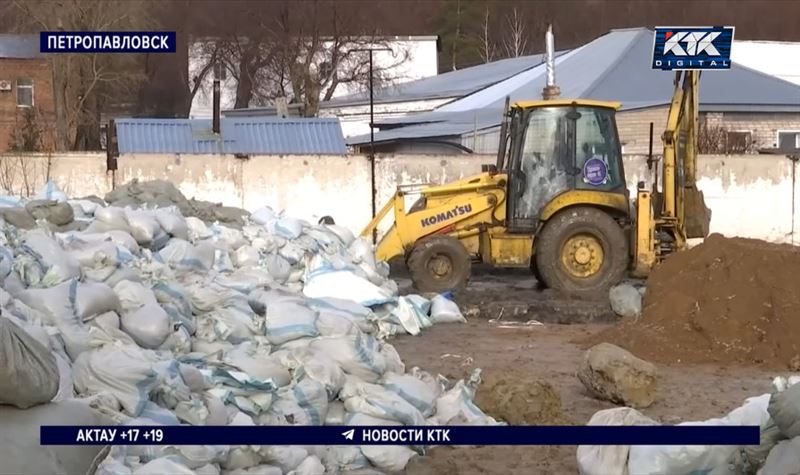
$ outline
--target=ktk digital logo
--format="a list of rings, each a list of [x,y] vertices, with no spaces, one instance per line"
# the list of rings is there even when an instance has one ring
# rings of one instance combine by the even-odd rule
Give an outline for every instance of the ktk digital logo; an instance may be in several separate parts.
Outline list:
[[[653,54],[653,69],[668,70],[723,70],[730,69],[731,50],[734,34],[734,27],[656,27],[655,32]]]

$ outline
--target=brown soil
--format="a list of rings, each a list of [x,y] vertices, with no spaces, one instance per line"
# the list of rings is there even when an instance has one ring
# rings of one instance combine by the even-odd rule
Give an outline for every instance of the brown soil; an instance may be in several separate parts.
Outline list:
[[[541,381],[505,377],[501,375],[491,375],[483,381],[476,394],[476,403],[484,411],[512,425],[562,425],[569,424],[569,420],[564,416],[560,397],[551,384]]]
[[[772,244],[756,240],[711,235],[703,244],[670,257],[655,270],[648,281],[642,316],[636,321],[628,321],[590,338],[582,343],[611,342],[623,347],[642,358],[661,363],[742,363],[785,369],[800,356],[800,317],[800,252],[793,246]]]

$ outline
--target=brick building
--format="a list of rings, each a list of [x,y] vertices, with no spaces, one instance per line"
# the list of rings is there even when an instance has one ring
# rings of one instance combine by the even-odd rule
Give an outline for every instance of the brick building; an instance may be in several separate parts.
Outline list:
[[[506,96],[513,101],[538,100],[545,83],[546,73],[541,54],[491,63],[404,84],[400,87],[378,92],[375,109],[426,101],[432,104],[427,111],[376,120],[375,147],[379,153],[496,153],[502,112]],[[653,32],[645,27],[612,31],[583,46],[556,54],[556,81],[563,97],[615,101],[623,104],[617,116],[619,134],[624,153],[641,154],[648,152],[650,123],[654,124],[654,152],[658,154],[673,92],[674,74],[651,69]],[[800,86],[770,74],[739,65],[734,61],[730,70],[703,72],[700,83],[701,146],[706,146],[709,153],[755,153],[763,149],[800,150]],[[356,149],[369,148],[370,135],[348,137],[348,143]],[[356,97],[347,99],[353,104],[357,103]]]
[[[53,97],[52,74],[49,62],[39,51],[39,37],[35,35],[0,35],[0,153],[14,148],[34,145],[38,149],[48,149],[53,143],[55,108]],[[38,130],[38,134],[32,133],[32,129]]]

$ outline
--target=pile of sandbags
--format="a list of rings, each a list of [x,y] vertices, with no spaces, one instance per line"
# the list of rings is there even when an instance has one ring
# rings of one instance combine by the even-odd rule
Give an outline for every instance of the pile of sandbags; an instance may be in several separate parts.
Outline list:
[[[25,404],[76,398],[105,418],[119,424],[260,425],[354,425],[495,424],[471,402],[480,379],[478,371],[467,381],[451,382],[414,367],[410,372],[385,337],[402,332],[415,334],[436,323],[465,321],[458,308],[447,296],[399,295],[385,263],[376,262],[371,244],[335,225],[313,225],[264,208],[243,219],[241,229],[182,215],[180,198],[167,193],[169,208],[107,206],[97,200],[66,200],[86,229],[55,232],[41,220],[33,230],[0,223],[0,309],[9,322],[0,327],[0,336],[13,342],[2,346],[8,360],[32,367],[8,397]],[[318,473],[360,469],[401,470],[420,447],[200,447],[115,447],[96,469],[100,474],[189,473]],[[130,195],[147,205],[146,184],[139,184]],[[33,396],[24,391],[34,384],[40,389]],[[10,364],[3,374],[17,374]]]
[[[773,393],[750,398],[740,407],[735,409],[724,417],[705,421],[685,422],[678,425],[738,425],[757,426],[761,427],[760,446],[579,446],[577,456],[580,473],[586,475],[619,475],[644,473],[656,475],[687,475],[699,473],[735,473],[765,475],[787,475],[797,473],[800,468],[800,387],[800,377],[775,378]],[[658,423],[632,408],[624,407],[599,411],[591,419],[588,425],[654,425]]]

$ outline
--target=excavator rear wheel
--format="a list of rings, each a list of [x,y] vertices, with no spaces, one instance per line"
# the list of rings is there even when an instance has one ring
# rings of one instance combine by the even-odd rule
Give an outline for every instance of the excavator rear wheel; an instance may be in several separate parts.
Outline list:
[[[550,219],[535,240],[535,257],[537,269],[547,287],[570,292],[587,292],[604,291],[622,280],[629,265],[628,241],[622,228],[609,214],[599,209],[590,207],[577,207],[562,211]]]
[[[442,292],[454,290],[462,290],[466,287],[471,273],[471,257],[460,241],[452,237],[435,235],[423,238],[416,242],[407,260],[407,264],[412,281],[417,290],[424,292]]]

